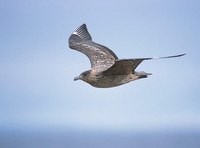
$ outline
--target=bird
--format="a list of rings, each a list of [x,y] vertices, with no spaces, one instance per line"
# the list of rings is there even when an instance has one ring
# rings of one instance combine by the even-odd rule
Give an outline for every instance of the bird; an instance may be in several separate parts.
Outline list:
[[[151,75],[151,73],[147,73],[142,71],[140,72],[136,72],[135,70],[140,63],[145,60],[157,59],[170,58],[180,57],[186,54],[184,54],[162,57],[149,58],[145,58],[123,59],[118,59],[118,58],[114,52],[105,46],[99,44],[92,41],[92,38],[88,31],[86,24],[83,24],[77,29],[72,33],[68,40],[69,46],[69,48],[73,49],[80,52],[84,54],[89,58],[91,65],[91,69],[83,72],[77,77],[74,78],[74,81],[78,80],[82,80],[90,84],[91,86],[99,88],[107,88],[114,87],[125,84],[129,82],[143,78],[147,78],[148,75]]]

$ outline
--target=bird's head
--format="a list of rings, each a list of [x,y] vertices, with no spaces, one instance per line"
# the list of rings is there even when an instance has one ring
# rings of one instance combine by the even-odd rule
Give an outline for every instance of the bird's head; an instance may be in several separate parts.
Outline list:
[[[88,82],[90,79],[90,70],[89,70],[87,71],[86,71],[82,73],[77,77],[74,78],[74,81],[78,80],[82,80]]]

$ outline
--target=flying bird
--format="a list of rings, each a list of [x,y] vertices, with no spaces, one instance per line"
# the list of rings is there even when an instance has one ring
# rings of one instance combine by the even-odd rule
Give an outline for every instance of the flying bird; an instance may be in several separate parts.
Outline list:
[[[69,46],[70,48],[78,51],[83,53],[84,54],[89,58],[91,65],[91,69],[81,73],[79,76],[74,78],[74,80],[79,80],[79,79],[84,81],[95,87],[102,88],[106,88],[118,86],[136,80],[143,78],[147,78],[148,75],[151,75],[151,73],[141,72],[136,72],[135,70],[136,68],[142,61],[147,60],[155,59],[179,57],[185,55],[185,54],[164,57],[148,58],[124,59],[118,59],[118,58],[113,51],[106,47],[92,41],[92,38],[87,29],[86,24],[82,24],[77,30],[75,30],[69,38],[68,43],[69,41]]]

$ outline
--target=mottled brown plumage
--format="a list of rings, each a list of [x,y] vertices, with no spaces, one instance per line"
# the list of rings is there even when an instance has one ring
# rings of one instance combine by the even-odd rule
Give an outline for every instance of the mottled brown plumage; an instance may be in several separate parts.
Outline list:
[[[90,60],[91,64],[91,70],[86,71],[82,73],[77,77],[73,80],[77,80],[80,79],[90,84],[95,87],[104,88],[112,87],[121,85],[129,82],[135,80],[142,78],[146,78],[148,76],[146,75],[151,75],[150,73],[140,72],[135,72],[136,67],[144,60],[156,59],[154,58],[149,58],[127,59],[118,59],[118,57],[111,50],[104,46],[96,43],[92,41],[92,38],[89,33],[87,29],[85,24],[81,25],[76,31],[73,32],[69,39],[69,47],[76,50],[81,52],[88,56]],[[170,56],[166,57],[157,57],[160,58],[170,58],[182,56],[185,54],[181,54],[181,55]]]

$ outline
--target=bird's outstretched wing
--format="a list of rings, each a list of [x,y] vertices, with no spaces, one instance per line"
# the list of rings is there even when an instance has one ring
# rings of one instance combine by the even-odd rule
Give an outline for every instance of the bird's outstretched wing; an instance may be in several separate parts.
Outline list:
[[[91,37],[87,29],[86,24],[81,25],[76,31],[73,32],[68,41],[69,41],[69,47],[76,50],[81,52],[88,56],[88,57],[90,60],[92,69],[98,71],[103,71],[111,67],[115,62],[118,58],[117,57],[111,50],[104,46],[93,42]]]
[[[103,72],[104,75],[120,75],[129,74],[133,72],[140,63],[144,60],[158,59],[169,58],[179,57],[184,55],[186,54],[181,54],[179,55],[172,56],[162,57],[146,58],[130,59],[123,59],[117,60],[116,59],[115,64],[113,64],[110,68]]]

